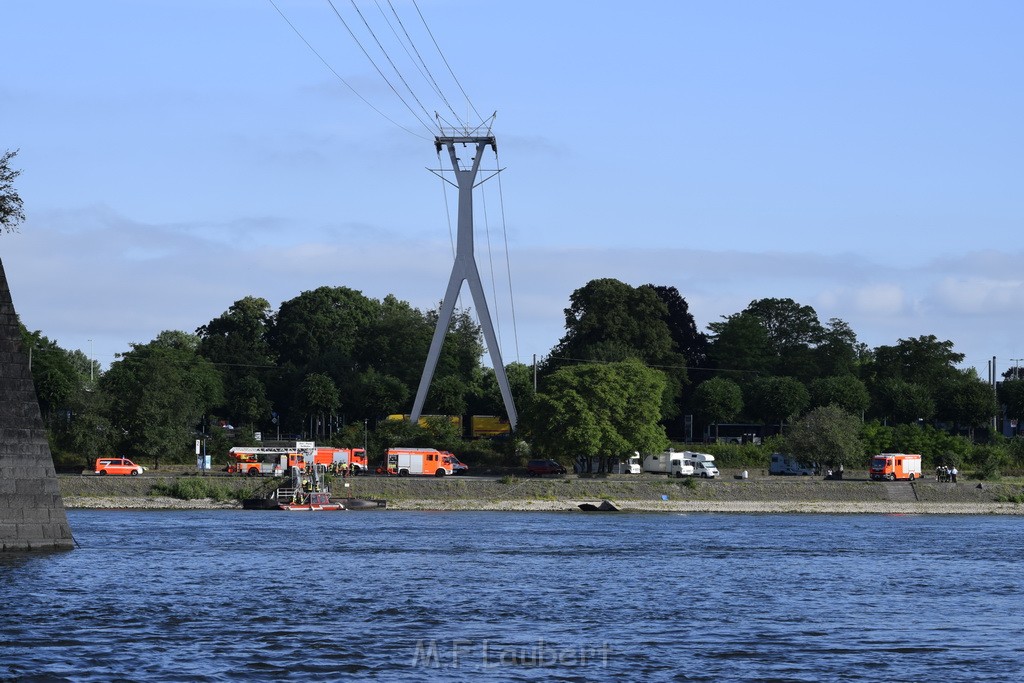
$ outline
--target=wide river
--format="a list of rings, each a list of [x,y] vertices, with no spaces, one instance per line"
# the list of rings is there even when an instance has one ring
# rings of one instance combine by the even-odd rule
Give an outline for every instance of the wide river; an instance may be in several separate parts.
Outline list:
[[[883,516],[365,511],[312,513],[255,511],[68,511],[78,549],[56,554],[0,555],[0,681],[252,681],[357,679],[427,681],[539,680],[574,681],[778,680],[963,681],[1024,680],[1024,532],[1020,516]]]

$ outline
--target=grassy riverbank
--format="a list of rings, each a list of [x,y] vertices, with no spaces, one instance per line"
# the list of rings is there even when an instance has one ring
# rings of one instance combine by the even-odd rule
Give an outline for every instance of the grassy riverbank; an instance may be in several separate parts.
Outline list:
[[[865,480],[826,481],[819,478],[754,476],[744,481],[727,476],[718,480],[670,479],[651,475],[580,478],[572,475],[552,478],[461,479],[363,477],[333,482],[332,491],[338,497],[381,498],[388,501],[388,509],[477,510],[577,510],[579,503],[609,501],[624,510],[752,512],[830,512],[1024,514],[1024,488],[1017,482],[947,484],[932,481],[904,482],[873,482]],[[273,489],[280,481],[216,476],[199,477],[182,475],[156,476],[149,474],[139,477],[60,476],[60,485],[67,508],[123,508],[238,507],[237,499]],[[185,499],[205,493],[208,497]]]

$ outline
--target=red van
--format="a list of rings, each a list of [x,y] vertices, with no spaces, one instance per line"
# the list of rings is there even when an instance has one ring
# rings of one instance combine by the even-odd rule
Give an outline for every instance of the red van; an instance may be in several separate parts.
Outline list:
[[[97,459],[95,465],[95,474],[102,475],[127,475],[136,476],[142,473],[145,468],[141,466],[137,465],[127,458],[108,457]]]

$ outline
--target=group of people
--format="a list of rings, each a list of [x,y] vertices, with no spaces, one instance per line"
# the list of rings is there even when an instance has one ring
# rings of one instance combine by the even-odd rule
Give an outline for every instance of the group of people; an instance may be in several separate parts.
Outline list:
[[[356,470],[356,466],[351,463],[346,463],[336,462],[330,465],[307,463],[305,470],[306,475],[312,475],[313,467],[318,467],[320,472],[324,473],[329,472],[334,475],[343,477],[355,476]]]
[[[331,467],[332,474],[344,478],[355,475],[355,466],[351,463],[344,463],[336,462]]]
[[[938,482],[947,482],[956,483],[957,479],[958,471],[955,465],[951,466],[941,465],[936,468],[936,477]]]

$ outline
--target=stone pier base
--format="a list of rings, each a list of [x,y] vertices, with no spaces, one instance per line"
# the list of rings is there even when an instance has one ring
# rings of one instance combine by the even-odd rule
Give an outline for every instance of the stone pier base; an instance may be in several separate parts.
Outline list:
[[[0,551],[67,550],[74,546],[36,396],[28,358],[23,347],[17,319],[3,265],[0,260]]]

